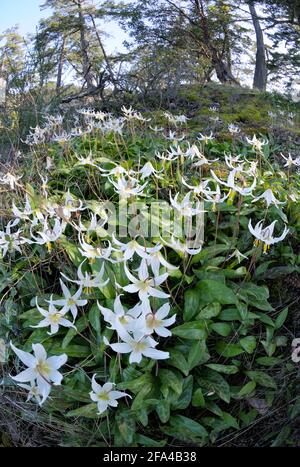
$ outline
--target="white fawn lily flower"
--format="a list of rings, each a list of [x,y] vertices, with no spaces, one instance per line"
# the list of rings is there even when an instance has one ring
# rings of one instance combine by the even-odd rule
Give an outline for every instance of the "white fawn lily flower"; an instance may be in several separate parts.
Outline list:
[[[1,177],[0,178],[0,183],[2,184],[9,185],[12,190],[14,190],[16,186],[20,185],[18,183],[18,181],[23,177],[21,176],[15,176],[9,172]]]
[[[137,179],[131,178],[127,180],[123,177],[117,178],[117,182],[113,181],[110,177],[109,180],[111,183],[115,188],[115,192],[119,195],[121,199],[126,199],[133,196],[144,196],[143,190],[147,185],[148,182],[142,185],[139,185]]]
[[[11,230],[14,227],[19,223],[20,219],[16,219],[12,221],[9,221],[4,231],[0,231],[0,249],[3,259],[8,251],[12,251],[16,250],[20,253],[22,253],[20,246],[27,242],[24,238],[20,236],[22,232],[20,229],[16,232],[12,233]]]
[[[176,194],[174,198],[172,198],[171,193],[169,195],[171,204],[176,211],[182,216],[187,217],[191,217],[193,216],[204,212],[203,210],[199,208],[200,205],[198,201],[196,204],[196,208],[193,208],[190,199],[191,192],[190,192],[186,194],[181,202],[178,202],[178,199],[179,193]]]
[[[248,224],[249,231],[256,239],[254,243],[257,247],[263,242],[263,250],[265,254],[270,247],[270,245],[274,244],[281,241],[285,238],[289,231],[289,230],[285,225],[282,235],[278,237],[273,237],[274,228],[277,221],[273,221],[268,227],[263,228],[263,221],[259,221],[253,229],[251,218]]]
[[[202,197],[206,202],[214,204],[213,205],[213,210],[215,206],[215,205],[223,202],[229,197],[229,193],[225,194],[222,197],[221,190],[218,184],[216,187],[215,191],[211,190],[209,186],[204,190],[202,192]]]
[[[245,179],[241,174],[239,168],[235,168],[229,172],[228,179],[227,177],[227,182],[225,182],[219,179],[212,169],[211,174],[216,181],[220,184],[226,186],[234,191],[238,192],[239,193],[243,196],[249,195],[254,189],[256,185],[256,179],[255,177],[251,185],[247,187],[245,185]],[[243,185],[242,187],[236,184],[235,180],[236,178],[240,179]]]
[[[290,154],[289,152],[288,157],[286,157],[281,153],[282,158],[287,162],[284,164],[284,168],[285,167],[291,168],[293,165],[298,167],[300,166],[300,162],[299,158],[297,158],[293,159]]]
[[[28,368],[15,376],[11,376],[17,383],[36,382],[41,399],[40,405],[42,405],[50,394],[51,388],[51,384],[55,385],[60,385],[63,377],[58,369],[65,364],[67,360],[67,354],[62,354],[58,356],[52,356],[47,358],[47,354],[45,349],[42,344],[32,344],[32,348],[34,355],[28,352],[23,351],[17,348],[11,343],[10,344],[12,349],[18,357]]]
[[[75,155],[79,162],[76,164],[81,165],[88,165],[92,166],[97,167],[97,165],[93,158],[93,155],[91,151],[86,157],[77,156],[79,155],[75,154]]]
[[[81,220],[81,218],[80,218],[78,227],[74,225],[75,228],[81,232],[85,232],[88,236],[90,232],[94,232],[98,235],[101,236],[103,233],[103,226],[107,223],[108,219],[108,217],[105,212],[102,211],[100,215],[101,219],[97,220],[98,213],[95,213],[91,214],[91,219],[89,224],[88,225],[84,225]]]
[[[113,389],[115,385],[114,383],[108,382],[102,386],[97,383],[95,379],[96,375],[94,373],[92,380],[92,390],[94,390],[90,392],[90,397],[92,401],[97,403],[98,413],[100,415],[106,411],[109,406],[113,407],[117,407],[119,402],[116,400],[127,396],[131,398],[131,396],[125,392],[117,391]]]
[[[33,210],[31,207],[29,198],[27,194],[26,193],[25,200],[26,198],[25,207],[23,211],[16,207],[14,200],[12,204],[12,211],[15,217],[21,219],[25,220],[29,220],[30,216],[33,214]]]
[[[184,185],[191,190],[192,190],[195,195],[199,195],[199,194],[203,193],[207,186],[210,181],[209,179],[207,180],[202,180],[199,185],[193,186],[195,185],[190,185],[185,181],[183,177],[181,178],[183,185]]]
[[[155,349],[158,344],[153,338],[149,336],[145,336],[138,332],[133,333],[133,336],[126,332],[125,332],[118,336],[124,341],[122,342],[111,344],[110,345],[105,338],[104,342],[111,347],[114,351],[118,353],[125,354],[130,353],[129,360],[129,364],[136,363],[140,363],[143,356],[156,360],[165,359],[169,358],[169,352],[166,352]]]
[[[139,172],[141,175],[141,180],[143,180],[146,178],[147,178],[152,175],[156,177],[157,178],[161,179],[162,177],[161,178],[158,174],[162,172],[164,170],[158,171],[153,167],[153,166],[150,161],[149,161],[145,163],[145,164],[139,171]]]
[[[155,313],[150,313],[143,315],[138,319],[138,323],[137,328],[144,329],[147,336],[155,332],[158,335],[162,337],[168,337],[172,335],[171,331],[166,327],[173,325],[176,320],[176,314],[165,320],[170,311],[170,307],[169,303],[166,303],[160,307]]]
[[[157,244],[153,249],[148,255],[146,259],[147,265],[150,266],[155,277],[159,276],[160,267],[162,266],[166,268],[168,270],[175,270],[179,268],[169,263],[163,256],[160,250],[163,248],[163,244]]]
[[[105,281],[103,281],[104,269],[105,267],[104,262],[98,274],[96,275],[91,274],[87,272],[83,273],[82,271],[82,267],[83,261],[79,266],[77,272],[78,279],[77,280],[73,280],[69,278],[63,273],[60,274],[67,280],[67,281],[78,284],[79,286],[83,288],[84,291],[88,292],[93,288],[101,288],[105,287],[108,283],[109,282],[109,278]]]
[[[54,305],[63,307],[64,311],[66,312],[70,311],[73,317],[74,322],[78,313],[78,307],[84,306],[89,302],[85,299],[80,299],[82,292],[82,286],[80,286],[76,293],[72,294],[62,280],[60,278],[60,283],[64,298],[53,300],[51,298],[51,303]]]
[[[233,258],[236,258],[239,265],[243,260],[244,259],[248,259],[248,257],[240,252],[238,249],[235,249],[233,253],[228,256],[227,260],[229,260]]]
[[[197,139],[204,142],[204,144],[207,144],[208,142],[213,140],[214,139],[213,134],[211,131],[210,135],[203,135],[201,132],[200,135]]]
[[[176,238],[172,234],[171,238],[171,242],[167,242],[165,239],[161,239],[165,245],[169,246],[171,248],[176,251],[184,254],[185,255],[195,255],[199,253],[202,249],[202,245],[198,248],[190,248],[190,247],[187,242],[181,241],[180,239]]]
[[[123,166],[119,165],[118,165],[112,169],[109,170],[98,167],[104,177],[110,177],[112,176],[118,178],[124,175],[125,176],[130,177],[130,175],[134,173],[132,172],[134,171],[125,169]]]
[[[61,236],[65,230],[66,224],[64,221],[60,221],[57,217],[54,222],[54,227],[50,228],[47,220],[44,221],[43,230],[41,231],[37,231],[35,235],[32,231],[32,226],[30,229],[31,236],[33,240],[26,239],[28,244],[36,243],[40,245],[47,245],[49,252],[52,248],[51,243],[57,241]],[[40,237],[35,236],[37,235]]]
[[[211,160],[209,160],[202,154],[201,154],[198,161],[193,164],[193,167],[202,167],[204,165],[211,165],[213,163],[218,161],[219,159],[219,158]]]
[[[39,388],[34,381],[31,381],[30,384],[25,384],[19,383],[18,386],[28,391],[26,402],[27,402],[34,398],[39,405],[41,405],[42,401],[41,393],[40,392]]]
[[[161,153],[157,151],[156,152],[155,154],[157,158],[161,160],[166,162],[173,161],[177,160],[178,156],[178,154],[171,146],[171,152],[169,151],[167,151],[167,155],[164,154],[166,153]]]
[[[163,127],[159,127],[155,126],[153,128],[150,124],[149,128],[156,133],[158,133],[164,131],[164,128]]]
[[[244,160],[243,162],[239,159],[243,156],[240,155],[234,156],[231,155],[233,154],[225,154],[225,162],[228,168],[232,169],[237,169],[241,171],[243,170],[243,166],[245,162]],[[234,164],[238,164],[238,166],[237,166]]]
[[[148,301],[150,296],[160,298],[168,298],[169,295],[155,288],[159,286],[166,280],[169,275],[170,274],[166,273],[152,278],[149,275],[147,264],[145,259],[142,259],[141,264],[137,271],[138,273],[138,278],[135,277],[128,269],[125,262],[124,267],[125,273],[131,284],[123,287],[119,286],[125,291],[131,293],[138,293],[139,297],[142,302]]]
[[[260,140],[254,135],[252,139],[246,138],[247,143],[251,145],[253,148],[259,152],[263,151],[262,150],[262,147],[268,144],[268,141],[263,139],[261,140]]]
[[[141,312],[141,307],[135,307],[131,309],[126,312],[121,302],[120,295],[118,295],[114,302],[114,307],[113,312],[111,309],[104,307],[97,301],[97,305],[103,316],[105,321],[111,325],[110,329],[116,330],[119,334],[125,331],[132,331],[132,324],[135,318],[139,316]]]
[[[186,135],[179,136],[174,132],[170,130],[167,136],[166,134],[165,137],[168,140],[172,141],[175,146],[176,144],[184,139]]]
[[[237,134],[240,133],[240,127],[237,125],[231,123],[231,124],[228,125],[228,130],[233,136],[233,134]]]
[[[67,319],[66,320],[65,315],[68,310],[64,309],[58,310],[54,305],[52,301],[52,295],[50,301],[48,301],[49,305],[48,311],[38,305],[37,298],[36,299],[36,306],[38,310],[44,317],[44,319],[40,321],[37,325],[30,327],[35,328],[41,328],[50,326],[50,332],[47,334],[52,335],[58,332],[60,326],[76,329],[74,325]]]
[[[123,254],[123,259],[126,261],[130,259],[134,256],[135,253],[142,258],[147,258],[149,253],[153,251],[155,247],[148,247],[145,245],[140,245],[135,238],[127,243],[123,243],[116,239],[113,233],[112,235],[113,243],[118,246],[120,250]]]
[[[284,202],[280,202],[274,195],[271,189],[267,189],[266,191],[259,196],[253,199],[252,202],[253,203],[261,199],[263,199],[266,203],[268,208],[271,204],[273,204],[277,207],[281,204],[285,204]]]
[[[102,259],[106,260],[113,261],[110,257],[112,253],[114,250],[109,240],[106,240],[108,244],[107,248],[102,246],[103,245],[94,246],[90,244],[85,241],[83,235],[78,236],[81,249],[79,247],[79,251],[84,257],[89,258],[90,262],[94,262],[97,259]]]
[[[86,209],[87,208],[83,207],[83,202],[80,200],[77,201],[71,194],[69,190],[68,190],[65,197],[65,201],[64,205],[60,206],[61,210],[62,210],[62,214],[65,219],[70,219],[73,212],[81,211]]]
[[[292,344],[293,352],[292,350],[291,358],[294,363],[299,363],[300,361],[300,338],[295,338],[294,340],[293,338]]]

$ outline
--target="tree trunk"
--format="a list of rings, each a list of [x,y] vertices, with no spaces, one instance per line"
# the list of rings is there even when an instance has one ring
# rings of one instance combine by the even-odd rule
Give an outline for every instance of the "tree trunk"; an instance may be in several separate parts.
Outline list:
[[[212,56],[212,64],[214,67],[217,77],[221,83],[228,84],[234,84],[239,85],[239,84],[238,80],[234,77],[230,69],[226,63],[221,59],[218,56],[215,52],[214,52]]]
[[[91,72],[91,65],[89,60],[88,51],[88,43],[86,39],[86,25],[84,16],[83,16],[81,4],[82,3],[78,2],[78,13],[80,28],[80,44],[81,48],[82,62],[83,72],[84,78],[87,84],[87,88],[90,89],[94,88],[93,79]]]
[[[265,53],[264,37],[256,11],[254,3],[250,2],[249,1],[248,5],[255,31],[256,37],[256,56],[254,78],[253,83],[253,87],[263,91],[266,90],[267,80],[266,51]]]
[[[58,66],[57,70],[56,89],[56,94],[59,94],[62,83],[63,66],[64,64],[65,52],[66,38],[67,37],[63,36],[63,42],[62,40],[61,50],[59,58]]]

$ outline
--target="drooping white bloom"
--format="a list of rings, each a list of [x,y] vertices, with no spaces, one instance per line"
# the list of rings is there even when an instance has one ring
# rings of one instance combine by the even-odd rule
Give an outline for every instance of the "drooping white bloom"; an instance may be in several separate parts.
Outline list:
[[[73,317],[74,322],[78,313],[78,307],[84,306],[89,302],[85,299],[80,299],[82,292],[82,286],[78,289],[76,293],[72,294],[62,280],[60,278],[60,283],[64,298],[61,299],[51,300],[50,304],[51,303],[54,305],[63,307],[66,312],[70,311]]]
[[[251,185],[247,187],[245,182],[245,178],[242,176],[239,168],[235,168],[229,172],[228,179],[227,177],[227,182],[220,180],[214,172],[215,171],[211,170],[211,173],[214,179],[220,184],[228,187],[244,196],[251,194],[256,185],[256,178],[254,178],[252,183]],[[241,179],[242,183],[242,187],[238,185],[237,184],[235,179],[237,178]]]
[[[204,212],[200,207],[199,201],[198,203],[197,201],[196,208],[193,208],[190,199],[191,192],[190,192],[186,194],[181,202],[178,202],[178,199],[179,193],[176,194],[174,198],[172,198],[171,193],[169,195],[171,204],[176,211],[182,216],[187,217],[191,217],[193,216]]]
[[[26,402],[34,398],[39,405],[41,405],[42,401],[42,399],[39,388],[36,384],[35,381],[31,381],[30,384],[25,384],[19,383],[18,386],[28,391]]]
[[[213,134],[211,131],[210,135],[203,135],[201,132],[200,135],[197,139],[204,142],[204,144],[207,144],[208,142],[213,140],[214,139]]]
[[[185,135],[184,134],[180,136],[176,134],[177,133],[170,130],[169,131],[167,135],[165,135],[165,137],[166,139],[172,141],[173,144],[175,145],[179,142],[183,140],[185,137]]]
[[[169,243],[165,239],[161,239],[165,245],[166,245],[178,252],[185,254],[194,255],[198,254],[202,249],[202,245],[198,248],[190,248],[190,247],[187,242],[181,241],[180,239],[176,238],[172,235]]]
[[[268,141],[263,139],[261,140],[256,137],[256,135],[254,135],[252,139],[250,139],[246,137],[246,141],[256,150],[259,152],[261,152],[263,146],[268,144]]]
[[[174,161],[178,158],[178,154],[175,152],[173,151],[172,153],[172,149],[171,147],[171,152],[167,151],[167,155],[164,154],[166,153],[161,153],[157,151],[155,153],[156,157],[161,160],[165,162]]]
[[[123,254],[123,259],[126,261],[132,258],[135,253],[140,257],[143,258],[147,258],[149,253],[153,251],[154,247],[148,247],[145,245],[140,245],[137,241],[136,239],[131,240],[127,243],[123,243],[116,239],[113,233],[112,237],[114,244],[118,246],[120,250]]]
[[[207,189],[207,186],[210,181],[209,179],[207,180],[202,180],[199,185],[193,186],[195,185],[190,185],[185,181],[183,177],[182,176],[182,181],[183,185],[184,185],[191,190],[192,190],[195,195],[198,195],[204,192],[205,189]]]
[[[284,168],[285,167],[291,168],[293,165],[298,167],[300,166],[300,162],[299,158],[297,158],[293,159],[289,152],[288,157],[286,157],[281,153],[282,158],[287,162],[284,164]]]
[[[106,281],[103,281],[104,269],[105,266],[103,262],[103,264],[98,274],[96,275],[91,274],[86,271],[85,273],[82,272],[82,268],[83,262],[79,265],[77,272],[78,279],[77,280],[73,280],[69,278],[63,273],[60,274],[68,281],[77,284],[85,290],[88,291],[92,288],[101,288],[106,286],[109,281],[109,277]]]
[[[28,352],[23,351],[17,348],[11,343],[10,344],[12,349],[18,357],[28,368],[24,370],[16,376],[11,376],[17,383],[36,382],[41,399],[40,405],[43,404],[49,395],[51,390],[51,383],[56,386],[61,384],[63,377],[58,369],[66,363],[67,359],[67,355],[63,354],[56,356],[47,357],[46,350],[42,344],[32,344],[32,348],[34,355]]]
[[[86,157],[80,156],[79,157],[76,153],[75,155],[79,162],[78,161],[78,165],[87,165],[95,167],[97,167],[97,165],[93,158],[93,154],[90,150],[90,152]]]
[[[114,249],[113,249],[110,241],[106,240],[108,244],[107,248],[102,246],[103,245],[94,246],[90,244],[85,241],[83,235],[79,235],[78,237],[81,248],[79,248],[80,253],[85,257],[90,259],[92,261],[98,258],[113,261],[110,257]]]
[[[70,133],[65,132],[67,131],[62,131],[61,133],[57,134],[56,133],[52,136],[51,140],[60,144],[66,143],[72,139],[72,134]]]
[[[271,189],[267,189],[266,191],[259,196],[253,199],[252,202],[252,203],[257,201],[261,199],[263,199],[266,203],[268,207],[272,204],[273,204],[277,207],[281,204],[285,204],[284,202],[280,202],[274,195]]]
[[[114,383],[108,382],[102,386],[97,383],[95,379],[96,375],[94,373],[92,380],[92,391],[90,392],[90,396],[91,400],[97,403],[98,411],[99,416],[106,411],[109,406],[113,407],[117,407],[118,405],[117,399],[127,396],[131,398],[131,396],[125,392],[117,391],[113,389],[115,385]]]
[[[88,235],[93,232],[95,232],[100,237],[103,233],[103,227],[106,223],[108,221],[108,217],[106,213],[102,210],[101,215],[101,219],[97,220],[98,213],[95,213],[91,214],[91,219],[88,225],[84,225],[81,220],[81,217],[79,221],[79,225],[77,228],[80,232],[84,232]]]
[[[28,195],[26,194],[25,198],[26,202],[25,203],[25,207],[23,211],[16,207],[15,203],[13,200],[12,207],[12,211],[15,217],[21,219],[25,220],[29,220],[29,219],[33,212],[33,210],[31,207],[30,201]]]
[[[131,284],[121,287],[124,291],[131,293],[138,293],[140,300],[143,302],[148,300],[150,296],[160,298],[168,298],[169,295],[156,288],[162,284],[166,280],[169,275],[167,272],[159,276],[154,277],[150,277],[146,260],[142,259],[140,266],[137,271],[138,273],[138,278],[135,277],[128,269],[125,262],[124,267],[125,273]]]
[[[150,124],[149,128],[156,133],[158,133],[164,131],[164,128],[163,127],[159,127],[155,126],[153,128]]]
[[[13,191],[18,184],[18,181],[23,177],[21,176],[15,176],[9,172],[7,173],[1,177],[0,178],[0,183],[2,184],[9,185]]]
[[[144,180],[144,179],[149,177],[152,175],[156,177],[157,178],[161,178],[158,174],[162,172],[162,169],[161,171],[157,171],[153,166],[150,161],[149,161],[145,163],[145,164],[139,171],[139,172],[141,175],[141,179]]]
[[[35,236],[31,225],[30,231],[32,240],[28,239],[26,241],[31,244],[32,243],[36,243],[40,245],[47,244],[49,251],[51,248],[51,243],[56,241],[60,238],[63,233],[65,229],[66,225],[65,221],[62,221],[57,217],[54,222],[54,226],[51,228],[49,225],[47,220],[44,220],[43,225],[43,231],[37,231]]]
[[[70,192],[69,190],[68,190],[65,196],[65,200],[63,205],[59,207],[61,208],[63,217],[68,220],[71,218],[72,213],[79,211],[85,210],[87,208],[83,207],[83,202],[80,200],[76,200]]]
[[[163,256],[160,250],[164,247],[162,244],[157,244],[153,249],[148,255],[146,259],[147,263],[147,265],[151,267],[152,270],[155,277],[159,276],[160,267],[162,266],[166,268],[168,270],[175,270],[179,268],[169,263]]]
[[[238,134],[240,131],[240,127],[237,125],[230,123],[228,126],[228,131],[232,134]]]
[[[50,298],[48,311],[38,305],[37,297],[36,300],[36,306],[38,310],[44,317],[37,325],[30,327],[37,328],[41,328],[50,326],[50,332],[47,334],[52,335],[58,332],[60,326],[66,327],[68,328],[72,327],[76,329],[74,325],[67,319],[66,320],[65,315],[68,310],[63,308],[59,310],[53,305],[52,297]]]
[[[9,221],[4,231],[0,231],[0,249],[2,257],[4,258],[8,251],[13,251],[15,250],[22,253],[20,246],[26,242],[26,240],[20,236],[22,232],[20,229],[16,232],[11,232],[11,229],[19,223],[20,219],[18,218],[14,220]]]
[[[232,254],[228,256],[227,260],[229,260],[235,257],[237,259],[238,263],[238,264],[244,259],[248,259],[248,257],[243,254],[237,249],[236,248]]]
[[[106,344],[110,346],[115,352],[123,354],[130,353],[129,359],[129,363],[140,363],[143,356],[156,360],[165,359],[169,358],[169,352],[166,352],[155,349],[158,344],[153,338],[149,336],[145,336],[137,332],[132,334],[133,336],[126,332],[119,336],[123,342],[115,343],[110,345],[106,340]]]
[[[225,154],[224,159],[225,157],[225,162],[228,168],[233,169],[235,169],[241,171],[243,170],[243,168],[245,161],[243,161],[243,162],[239,159],[243,156],[241,155],[232,156],[232,154]],[[238,166],[235,165],[238,164]]]
[[[248,224],[249,232],[256,238],[255,243],[258,247],[261,241],[264,245],[263,247],[265,254],[271,245],[281,241],[285,238],[289,231],[289,230],[285,225],[282,235],[278,237],[273,237],[274,228],[277,221],[273,221],[268,227],[263,228],[263,220],[259,221],[253,229],[251,218]]]
[[[118,178],[124,175],[125,176],[130,177],[130,175],[134,173],[132,172],[134,171],[125,169],[123,166],[119,165],[118,165],[112,169],[109,170],[98,167],[104,177],[109,177],[113,176],[117,178]]]
[[[103,307],[98,301],[97,303],[98,307],[104,317],[105,321],[111,325],[111,329],[115,330],[119,333],[126,331],[131,331],[134,320],[140,315],[141,311],[141,307],[136,306],[126,312],[121,302],[120,295],[115,298],[114,304],[113,311],[107,307]]]
[[[217,183],[215,190],[211,190],[209,186],[204,190],[202,192],[202,197],[206,202],[214,204],[213,205],[213,211],[216,204],[219,204],[223,202],[229,197],[229,193],[225,194],[222,196],[220,187]]]
[[[292,344],[293,352],[292,350],[291,358],[294,363],[299,363],[300,361],[300,338],[295,338],[294,340],[293,338]]]
[[[146,316],[144,315],[141,316],[138,321],[137,329],[145,329],[145,334],[151,334],[154,332],[158,335],[162,337],[168,337],[172,335],[171,331],[166,327],[173,325],[176,319],[176,314],[167,319],[165,319],[168,315],[170,311],[170,306],[168,302],[159,308],[155,313],[148,313]]]
[[[217,158],[212,160],[208,160],[205,156],[206,155],[201,154],[198,159],[200,159],[192,165],[194,166],[192,167],[202,167],[204,165],[211,165],[213,163],[218,161],[219,159]]]
[[[144,196],[143,190],[147,185],[148,182],[142,185],[139,185],[138,180],[133,178],[131,178],[127,180],[123,177],[119,177],[116,182],[109,178],[109,180],[114,187],[115,188],[115,192],[119,195],[121,199],[126,199],[133,196]]]

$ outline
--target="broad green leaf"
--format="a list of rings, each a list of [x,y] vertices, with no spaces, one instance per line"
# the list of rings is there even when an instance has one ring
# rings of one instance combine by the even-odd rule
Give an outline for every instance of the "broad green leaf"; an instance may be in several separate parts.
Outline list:
[[[251,379],[261,386],[274,389],[277,389],[277,386],[275,380],[270,376],[266,373],[262,371],[246,371],[245,374]]]
[[[239,368],[237,366],[233,365],[212,364],[206,364],[205,366],[211,369],[220,373],[229,374],[236,374],[239,370]]]
[[[198,290],[196,289],[190,289],[185,292],[184,297],[184,308],[183,315],[184,321],[190,321],[196,315],[199,310],[200,304],[200,295]]]
[[[202,320],[200,321],[192,321],[181,325],[174,328],[172,328],[172,334],[179,337],[187,339],[196,340],[204,339],[207,337],[207,333],[205,324]]]
[[[209,360],[210,356],[208,352],[207,347],[205,341],[200,341],[193,343],[190,349],[188,356],[188,362],[190,372],[193,368],[194,368],[205,363]]]
[[[209,319],[218,316],[221,310],[221,305],[218,303],[212,303],[208,305],[198,314],[197,319]]]
[[[255,390],[256,386],[256,382],[254,381],[250,381],[245,385],[244,385],[238,393],[237,395],[240,397],[248,396],[250,394]]]
[[[241,346],[240,344],[232,344],[222,341],[218,341],[215,347],[216,352],[220,355],[227,358],[232,357],[239,355],[244,352],[244,350]]]
[[[227,337],[232,331],[232,326],[227,323],[223,323],[219,322],[221,323],[213,323],[210,325],[210,329],[214,330],[215,332],[223,337]]]
[[[215,302],[222,304],[233,304],[237,302],[237,298],[233,291],[228,287],[219,281],[209,280],[202,280],[197,284],[197,288],[201,296],[201,300],[203,304],[209,304]]]
[[[192,405],[195,407],[205,407],[205,401],[202,390],[203,389],[199,388],[193,393],[192,401]]]
[[[230,387],[226,380],[217,372],[209,369],[204,369],[206,370],[201,370],[200,376],[196,378],[200,387],[206,389],[207,391],[216,393],[221,399],[228,403],[230,402]]]
[[[239,342],[242,348],[249,354],[253,353],[256,347],[256,340],[255,336],[247,336],[243,338],[239,340]]]
[[[288,315],[288,307],[284,308],[277,317],[275,321],[275,327],[276,329],[280,329],[284,323]]]

